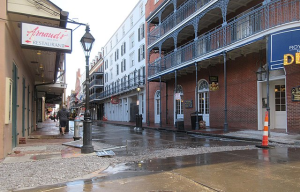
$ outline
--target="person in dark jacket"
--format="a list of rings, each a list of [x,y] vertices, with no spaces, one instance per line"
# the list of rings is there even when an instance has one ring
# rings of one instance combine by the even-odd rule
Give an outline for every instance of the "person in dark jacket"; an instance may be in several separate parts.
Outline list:
[[[63,106],[61,110],[60,109],[57,115],[59,119],[60,123],[60,126],[62,131],[62,135],[66,134],[65,133],[66,126],[69,119],[70,114],[69,113],[66,108],[66,106]]]

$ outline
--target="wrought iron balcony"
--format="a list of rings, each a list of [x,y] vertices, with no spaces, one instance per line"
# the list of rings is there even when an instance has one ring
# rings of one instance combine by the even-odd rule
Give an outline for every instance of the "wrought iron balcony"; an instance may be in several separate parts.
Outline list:
[[[212,0],[189,0],[184,3],[177,9],[175,13],[170,14],[167,18],[162,21],[160,25],[156,26],[156,28],[151,31],[150,32],[148,36],[149,38],[149,45],[151,45],[162,36],[168,32],[172,29],[177,25],[186,19],[194,13]]]
[[[95,99],[96,100],[102,100],[108,98],[112,96],[119,95],[119,94],[127,92],[135,89],[138,87],[144,87],[145,83],[145,76],[136,76],[135,78],[131,78],[126,81],[119,83],[117,83],[117,86],[115,86],[109,89],[98,94],[97,92],[97,95]]]
[[[199,59],[215,51],[220,50],[225,47],[255,35],[258,33],[266,31],[272,28],[297,21],[300,19],[300,0],[290,0],[288,1],[276,1],[253,8],[241,14],[232,20],[228,21],[226,25],[217,27],[211,31],[201,35],[197,39],[186,44],[180,47],[175,51],[163,56],[152,63],[148,64],[148,78],[171,68],[181,65],[187,65],[194,60]]]
[[[90,84],[90,89],[96,87],[103,87],[104,86],[104,82],[103,79],[95,79],[91,81]]]

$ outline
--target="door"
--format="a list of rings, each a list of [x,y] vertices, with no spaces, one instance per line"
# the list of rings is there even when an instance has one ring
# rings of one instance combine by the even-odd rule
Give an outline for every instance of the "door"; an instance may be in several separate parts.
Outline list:
[[[127,98],[126,98],[124,99],[123,100],[123,108],[124,114],[123,112],[124,116],[124,119],[123,120],[127,122],[128,122],[128,118],[129,120],[128,115],[128,107]]]
[[[285,89],[285,85],[283,84],[275,84],[275,90],[274,88],[275,94],[275,128],[282,129],[286,129],[286,99],[285,94],[286,96]]]
[[[25,83],[25,78],[23,78],[23,82],[22,84],[23,88],[22,101],[22,137],[25,137],[25,112],[26,108],[25,101],[26,88]]]
[[[28,137],[30,133],[30,120],[29,122],[30,118],[30,86],[28,85],[27,100],[27,133]]]
[[[174,122],[179,119],[182,120],[184,119],[183,104],[183,90],[181,85],[177,85],[177,88],[174,93],[174,106],[175,110],[174,113],[175,111],[174,118],[175,116],[174,121]]]
[[[17,101],[17,91],[18,69],[17,67],[14,63],[13,66],[13,81],[12,104],[12,146],[13,148],[17,146],[17,106],[18,108]]]
[[[206,122],[206,126],[208,126],[210,125],[209,120],[209,86],[207,81],[205,80],[200,80],[198,83],[198,115],[202,115],[203,119]]]
[[[161,111],[160,102],[160,90],[157,90],[154,97],[154,110],[155,114],[154,115],[155,119],[155,123],[160,123],[160,109]]]

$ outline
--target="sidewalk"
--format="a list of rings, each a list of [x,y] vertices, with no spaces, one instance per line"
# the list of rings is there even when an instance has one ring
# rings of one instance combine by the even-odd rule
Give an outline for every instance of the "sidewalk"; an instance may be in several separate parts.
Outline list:
[[[234,139],[240,140],[255,141],[260,142],[262,141],[263,131],[253,130],[231,129],[229,129],[227,133],[224,133],[224,130],[220,128],[209,128],[197,130],[179,130],[177,129],[173,126],[168,126],[162,125],[164,126],[160,127],[159,124],[152,124],[149,126],[145,123],[142,124],[143,128],[167,131],[183,132],[189,134],[197,134],[201,135],[218,137]],[[300,134],[293,134],[283,133],[283,131],[279,130],[271,130],[269,140],[270,143],[275,142],[273,143],[283,144],[296,145],[300,145]],[[129,122],[107,121],[101,121],[97,120],[99,121],[94,121],[94,124],[102,123],[106,123],[118,125],[124,125],[128,126],[135,127],[135,122]]]
[[[51,120],[47,120],[44,122],[38,124],[37,130],[33,132],[26,140],[26,144],[20,144],[14,148],[12,153],[8,155],[5,159],[2,160],[3,163],[24,162],[28,161],[32,161],[44,159],[55,159],[77,157],[85,155],[81,153],[80,148],[78,148],[63,146],[63,144],[73,141],[73,127],[70,127],[70,131],[64,135],[61,135],[59,131],[59,127],[56,126],[56,122]]]
[[[69,133],[64,135],[60,135],[59,129],[52,120],[47,120],[44,122],[39,124],[37,130],[32,133],[26,141],[26,144],[20,144],[18,147],[14,148],[12,154],[10,154],[4,159],[0,160],[0,162],[6,163],[11,162],[20,162],[44,159],[53,159],[77,157],[85,156],[85,154],[81,154],[80,148],[82,144],[82,140],[73,143],[74,128],[72,123],[70,123]],[[183,130],[178,130],[174,127],[170,126],[161,127],[155,124],[148,126],[143,122],[143,128],[148,129],[153,129],[163,131],[168,131],[181,132],[189,134],[194,134],[226,138],[261,142],[262,140],[263,131],[247,130],[232,130],[230,128],[228,133],[224,133],[223,129],[210,128],[195,130],[191,130],[187,131]],[[275,142],[274,143],[294,145],[300,145],[300,134],[290,134],[271,131],[271,137],[269,137],[269,143]],[[95,125],[103,123],[136,127],[134,122],[99,121],[94,121],[93,124]],[[100,145],[98,146],[94,146],[95,150],[100,150],[110,146],[104,146]],[[93,155],[97,155],[94,152]]]

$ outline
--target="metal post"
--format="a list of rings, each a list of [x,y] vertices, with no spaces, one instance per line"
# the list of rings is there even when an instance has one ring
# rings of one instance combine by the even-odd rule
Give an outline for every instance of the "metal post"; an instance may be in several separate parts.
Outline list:
[[[148,102],[147,111],[147,125],[149,126],[150,125],[150,121],[149,116],[150,115],[149,112],[149,107],[150,109],[149,104],[149,81],[146,82],[148,82],[147,85],[148,85],[147,88],[148,89],[147,92],[147,98],[148,96],[147,104]]]
[[[92,136],[91,123],[92,123],[91,119],[91,115],[89,109],[89,56],[86,56],[86,95],[85,110],[83,126],[83,145],[81,149],[81,153],[90,153],[94,152],[94,148],[92,144]]]
[[[269,40],[267,35],[266,40],[266,46],[267,62],[267,105],[268,121],[268,137],[271,137],[270,130],[270,112],[269,97],[269,64],[268,60],[269,62],[268,53],[268,42]]]
[[[199,130],[199,126],[198,111],[198,82],[197,78],[198,80],[198,74],[197,76],[198,70],[198,65],[199,64],[195,63],[196,73],[196,103],[195,101],[196,105],[195,107],[196,109],[196,119],[195,130]]]
[[[166,81],[165,86],[166,84],[166,90],[165,88],[166,92],[166,104],[165,102],[166,106],[166,126],[168,123],[168,85]]]
[[[162,109],[161,105],[162,101],[161,103],[162,98],[161,95],[162,95],[161,86],[161,75],[160,77],[160,127],[162,127],[162,114],[161,110],[162,112],[161,108]]]
[[[177,70],[175,70],[175,95],[177,92]],[[177,116],[176,103],[175,105],[175,123],[178,123],[177,122]],[[178,124],[176,124],[176,125],[177,125]]]
[[[227,74],[226,59],[226,53],[224,50],[223,54],[224,60],[224,85],[225,93],[224,91],[225,103],[224,101],[225,105],[224,114],[225,115],[224,120],[224,132],[228,132],[228,128],[227,115]]]

